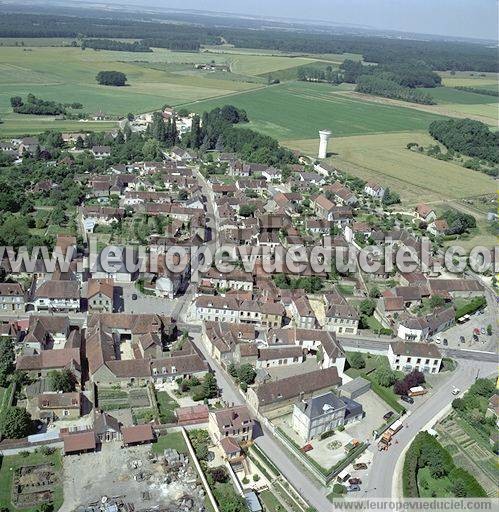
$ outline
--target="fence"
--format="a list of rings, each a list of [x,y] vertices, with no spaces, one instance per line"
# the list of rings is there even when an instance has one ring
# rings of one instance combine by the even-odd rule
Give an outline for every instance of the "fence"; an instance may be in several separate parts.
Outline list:
[[[297,446],[279,428],[273,429],[274,433],[279,439],[299,460],[310,472],[316,479],[324,485],[328,485],[330,481],[346,467],[355,460],[366,450],[370,443],[361,443],[347,454],[345,458],[340,461],[334,466],[328,470],[322,467],[317,463],[301,452]]]

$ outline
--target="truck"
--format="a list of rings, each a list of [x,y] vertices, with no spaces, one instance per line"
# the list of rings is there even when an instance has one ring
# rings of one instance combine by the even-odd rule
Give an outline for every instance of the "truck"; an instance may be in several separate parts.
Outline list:
[[[427,393],[427,389],[421,386],[416,386],[411,388],[410,387],[408,394],[411,397],[419,396],[423,395]]]
[[[378,443],[378,451],[387,450],[391,443],[394,436],[403,426],[402,422],[400,420],[396,420],[383,434]]]

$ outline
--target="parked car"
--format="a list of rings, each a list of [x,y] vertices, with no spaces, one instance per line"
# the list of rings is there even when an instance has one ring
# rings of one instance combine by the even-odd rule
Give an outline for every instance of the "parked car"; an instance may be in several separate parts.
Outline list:
[[[390,411],[385,414],[384,414],[383,418],[385,421],[391,418],[393,415],[394,414],[393,411]]]
[[[356,470],[366,470],[368,468],[367,464],[363,463],[357,463],[353,464],[353,469]]]
[[[456,387],[454,387],[451,393],[452,393],[452,395],[456,396],[460,393],[460,389]]]
[[[347,488],[347,492],[356,492],[360,491],[360,486],[358,485],[349,485]]]
[[[349,484],[354,485],[358,485],[362,484],[362,482],[360,478],[355,477],[348,479]]]
[[[445,337],[443,340],[443,344],[444,346],[448,346],[448,341]]]
[[[407,403],[412,404],[414,403],[414,399],[413,398],[406,395],[401,395],[400,398],[403,401]]]
[[[133,293],[131,296],[132,301],[133,300],[137,300],[137,294]]]
[[[486,334],[486,330],[483,326],[480,330],[480,332],[482,335]]]
[[[461,335],[459,340],[461,344],[462,343],[465,343],[465,337]]]
[[[478,342],[479,340],[479,338],[477,334],[473,334],[473,341]]]

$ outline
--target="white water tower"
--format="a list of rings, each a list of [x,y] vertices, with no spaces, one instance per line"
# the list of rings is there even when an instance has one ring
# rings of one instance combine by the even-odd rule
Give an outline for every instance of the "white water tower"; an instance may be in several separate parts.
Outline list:
[[[319,133],[320,141],[318,157],[320,159],[322,159],[326,158],[327,154],[328,141],[331,135],[331,131],[329,130],[320,130]]]

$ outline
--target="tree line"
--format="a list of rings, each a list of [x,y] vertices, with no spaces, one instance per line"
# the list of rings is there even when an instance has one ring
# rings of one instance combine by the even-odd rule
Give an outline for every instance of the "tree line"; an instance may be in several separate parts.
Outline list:
[[[487,125],[479,121],[468,119],[448,119],[450,120],[434,121],[429,125],[429,132],[432,137],[449,149],[467,156],[481,159],[494,164],[499,163],[499,131],[492,132]]]
[[[115,51],[140,52],[152,52],[152,49],[142,41],[127,42],[115,40],[107,39],[84,39],[81,43],[81,49],[84,50],[87,48],[98,50],[99,49]]]
[[[142,39],[146,45],[164,47],[180,50],[197,50],[201,44],[220,44],[225,41],[239,48],[255,48],[315,54],[326,53],[352,53],[361,54],[364,60],[382,65],[417,60],[422,60],[433,70],[455,70],[485,72],[499,72],[496,48],[491,45],[461,42],[405,39],[393,39],[374,36],[364,36],[341,34],[285,31],[272,29],[262,30],[217,26],[207,26],[201,22],[194,25],[120,19],[99,18],[98,13],[92,17],[67,16],[52,14],[33,14],[25,12],[21,15],[14,13],[2,13],[0,20],[0,37],[48,37],[127,38]]]
[[[469,86],[455,86],[454,89],[468,92],[473,93],[485,95],[492,96],[496,97],[499,96],[499,91],[497,90],[482,89]]]
[[[423,104],[436,104],[430,94],[417,90],[417,88],[433,88],[441,85],[441,77],[433,71],[424,62],[418,61],[403,63],[384,64],[379,66],[369,66],[357,61],[347,59],[339,67],[341,77],[344,82],[357,84],[355,91],[358,92],[411,102]]]

